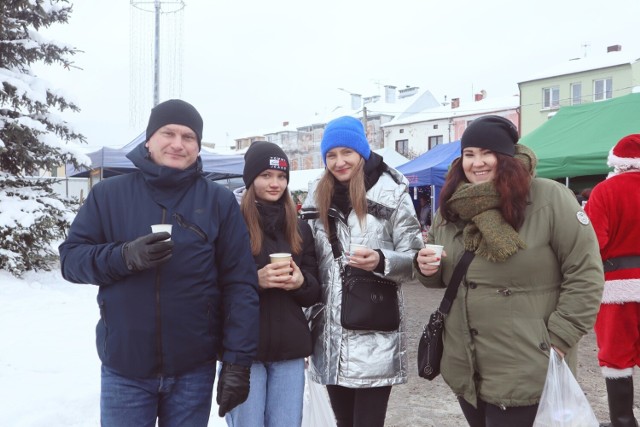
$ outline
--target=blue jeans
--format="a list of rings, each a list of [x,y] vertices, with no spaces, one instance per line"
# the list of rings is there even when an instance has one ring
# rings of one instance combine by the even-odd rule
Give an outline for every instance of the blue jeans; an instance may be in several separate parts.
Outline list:
[[[207,427],[211,408],[213,385],[215,377],[215,363],[208,363],[203,366],[177,376],[162,376],[150,378],[131,378],[122,376],[102,364],[101,371],[101,427],[155,427],[157,418],[159,427],[176,427],[180,426]]]
[[[304,387],[304,358],[275,362],[254,362],[251,367],[250,382],[250,390],[248,398],[245,402],[228,413],[225,417],[228,427],[300,427],[302,420],[302,411]]]

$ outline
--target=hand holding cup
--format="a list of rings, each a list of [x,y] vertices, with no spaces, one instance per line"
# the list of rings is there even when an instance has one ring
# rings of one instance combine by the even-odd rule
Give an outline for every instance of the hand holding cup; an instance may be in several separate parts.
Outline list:
[[[446,256],[446,252],[443,251],[443,245],[426,244],[424,248],[419,251],[416,260],[421,274],[425,276],[430,276],[436,273],[440,265],[441,256]]]
[[[380,257],[377,251],[373,250],[362,244],[350,243],[348,255],[349,265],[367,271],[373,271],[379,263]]]
[[[258,270],[259,286],[264,289],[275,288],[281,288],[287,290],[298,289],[302,284],[304,278],[299,268],[294,262],[290,253],[274,253],[269,255],[271,263]]]

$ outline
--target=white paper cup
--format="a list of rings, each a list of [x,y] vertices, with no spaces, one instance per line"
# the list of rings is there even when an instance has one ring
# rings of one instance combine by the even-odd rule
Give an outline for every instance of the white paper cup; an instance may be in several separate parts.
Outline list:
[[[354,255],[354,253],[358,250],[365,249],[368,247],[365,245],[353,243],[350,243],[349,250],[350,255]]]
[[[292,258],[290,253],[273,253],[271,254],[270,255],[270,261],[271,263],[288,261],[289,262],[290,262]]]
[[[171,235],[172,229],[172,224],[152,224],[151,227],[153,233],[162,232],[167,232]],[[165,239],[165,241],[171,240],[171,238],[167,238],[169,239]]]
[[[434,256],[441,258],[443,247],[442,245],[429,244],[425,244],[425,248],[427,248],[431,249],[436,252]],[[428,263],[428,265],[440,265],[440,261],[438,261],[434,262]]]

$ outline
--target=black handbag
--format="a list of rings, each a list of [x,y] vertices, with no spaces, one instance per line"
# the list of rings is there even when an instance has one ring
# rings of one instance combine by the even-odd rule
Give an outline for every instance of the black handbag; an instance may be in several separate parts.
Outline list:
[[[353,275],[354,269],[347,268],[351,273],[343,273],[341,316],[341,324],[346,329],[359,330],[393,331],[398,329],[400,324],[400,315],[398,303],[397,286],[395,282],[381,278],[371,273],[364,275]]]
[[[418,375],[424,379],[432,380],[440,374],[440,364],[443,352],[443,341],[442,337],[444,329],[444,321],[446,316],[449,312],[453,301],[456,297],[459,285],[469,266],[476,253],[466,250],[455,268],[442,300],[438,309],[431,314],[428,322],[424,327],[423,331],[418,344],[418,353],[417,357]]]
[[[400,324],[400,313],[398,303],[397,284],[390,280],[382,278],[370,272],[359,269],[343,266],[342,257],[342,246],[337,238],[334,219],[330,217],[330,229],[329,240],[331,244],[334,257],[340,265],[342,284],[341,323],[343,328],[353,330],[393,331],[398,329]]]

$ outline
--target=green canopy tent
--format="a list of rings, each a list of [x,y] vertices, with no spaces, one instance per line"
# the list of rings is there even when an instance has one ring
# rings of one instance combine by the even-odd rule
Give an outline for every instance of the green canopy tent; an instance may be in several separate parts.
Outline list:
[[[560,108],[555,116],[532,132],[521,138],[520,143],[531,147],[538,157],[537,176],[548,178],[565,178],[592,175],[606,174],[611,170],[606,163],[610,149],[624,136],[635,133],[640,133],[640,93],[633,93],[605,101]]]

